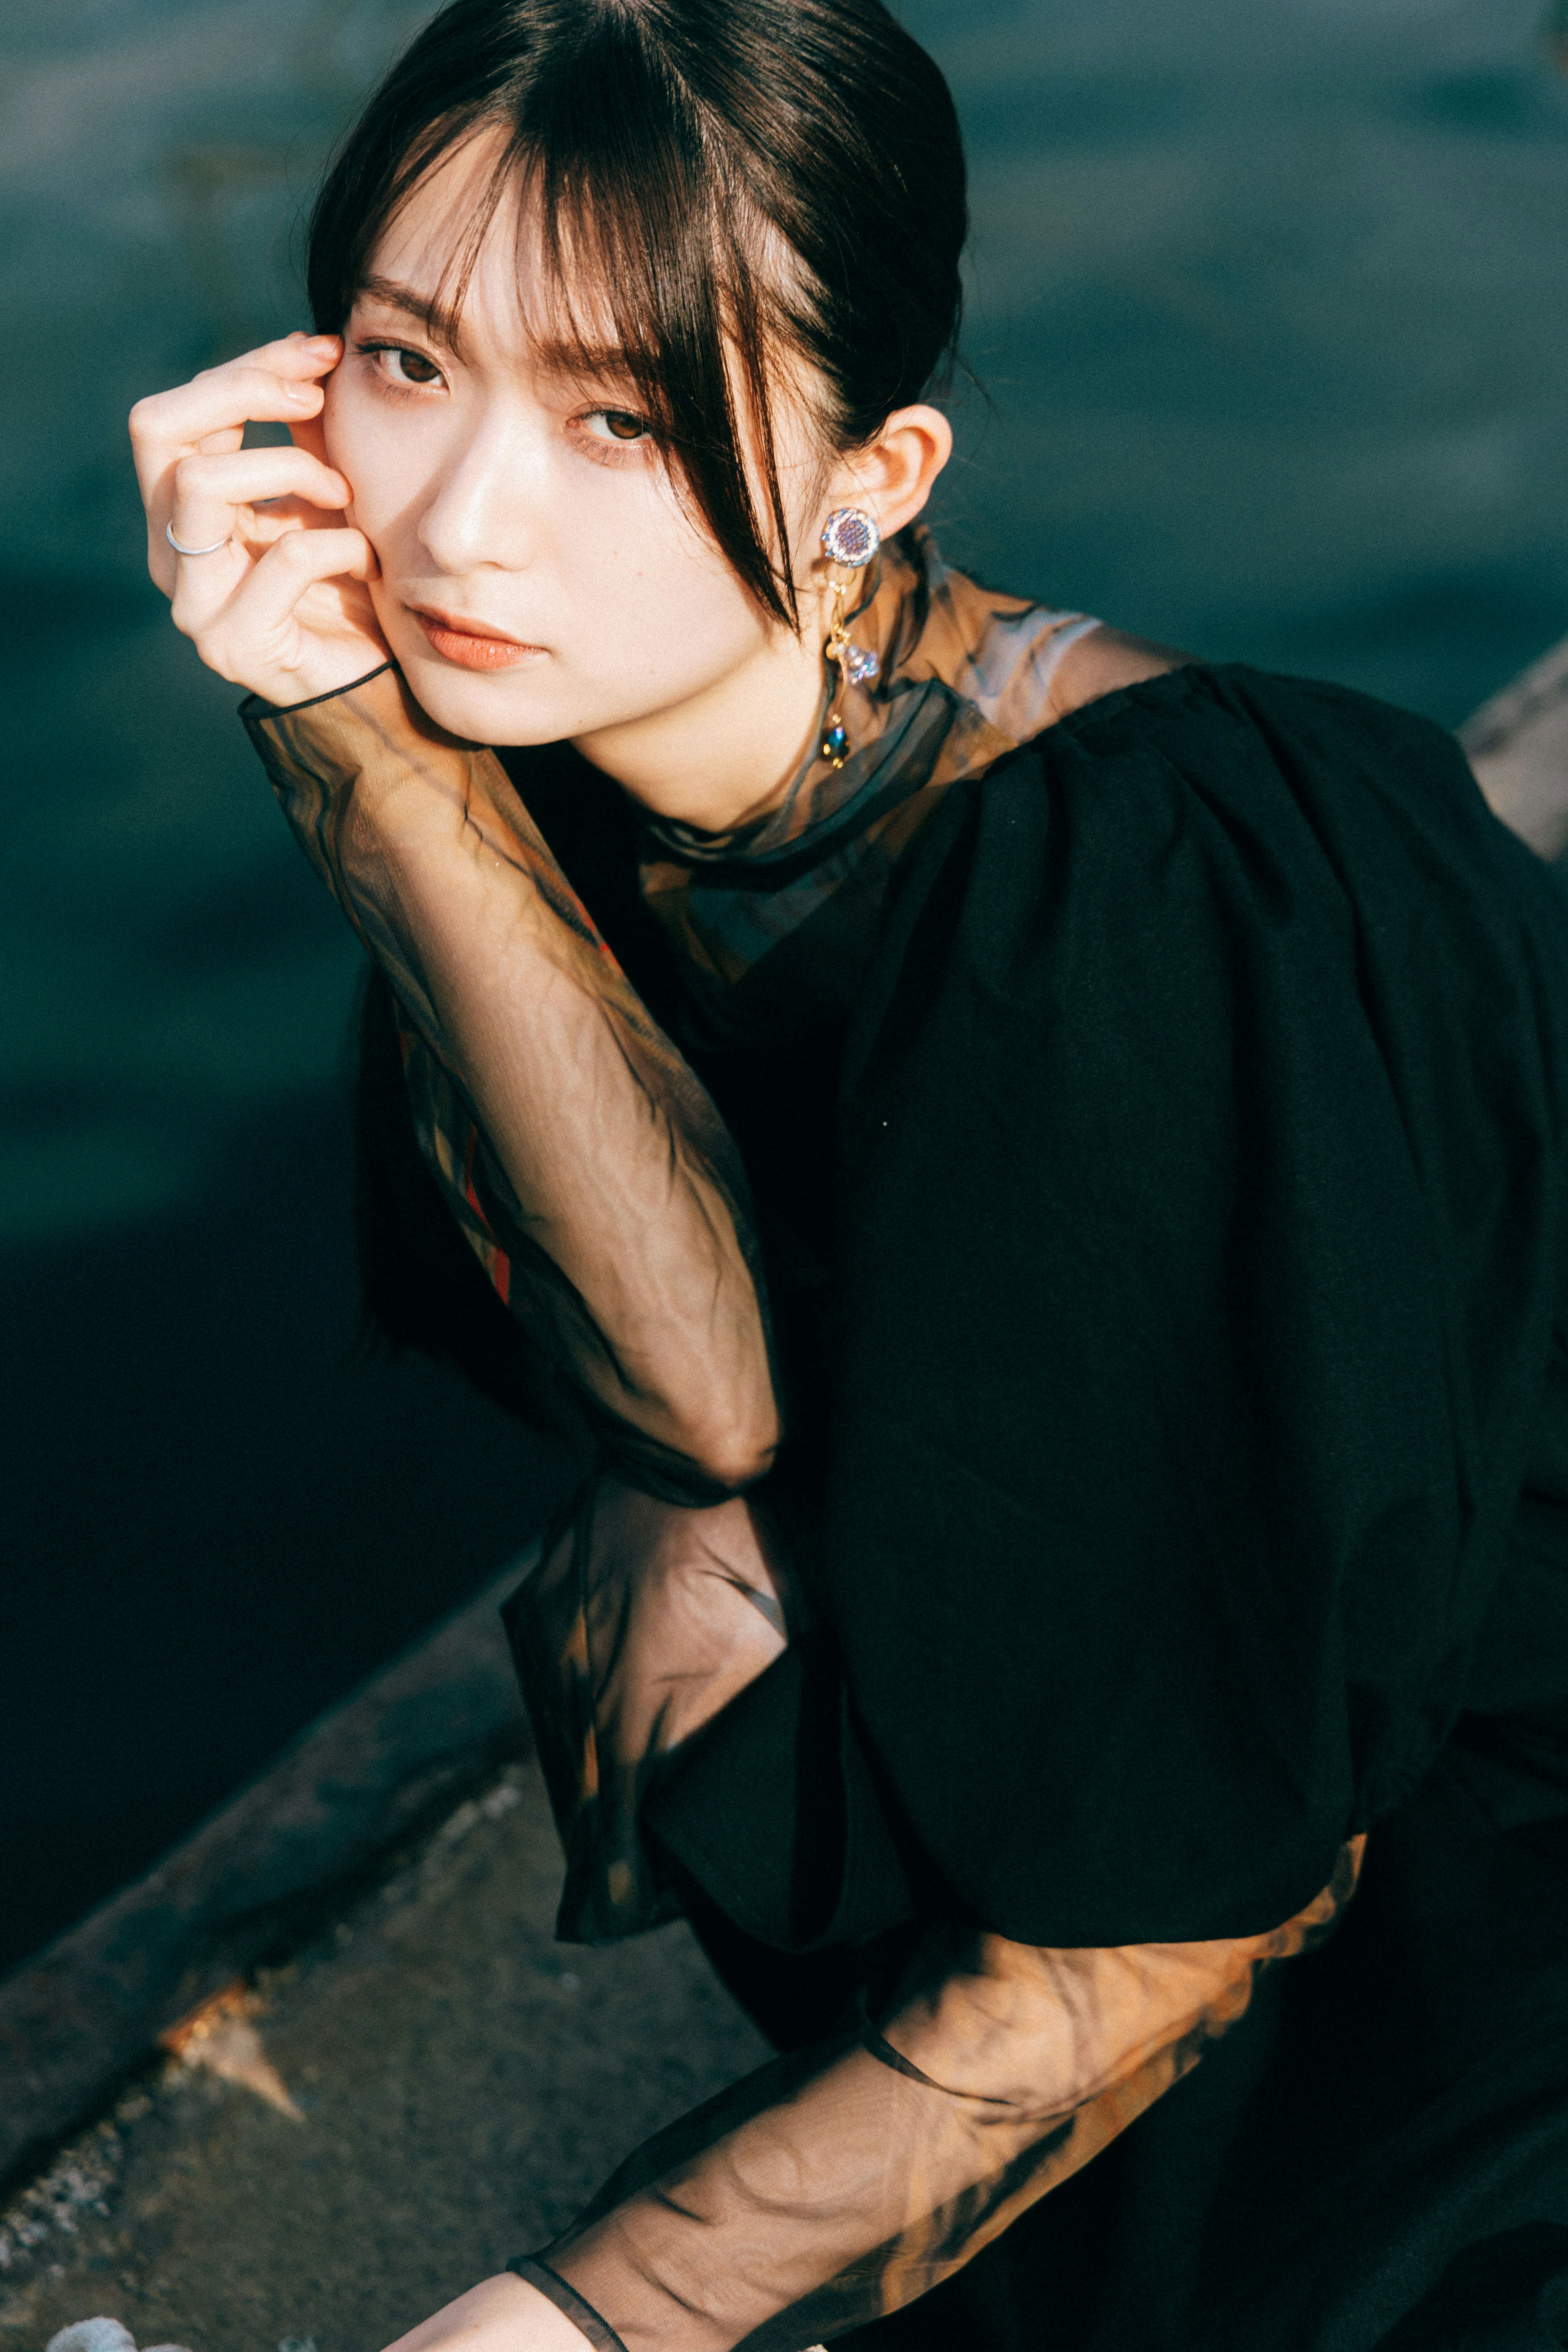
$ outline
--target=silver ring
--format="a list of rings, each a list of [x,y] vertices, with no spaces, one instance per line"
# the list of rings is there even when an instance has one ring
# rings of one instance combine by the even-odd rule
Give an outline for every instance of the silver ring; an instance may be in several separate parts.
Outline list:
[[[232,531],[222,540],[205,547],[189,547],[181,542],[173,532],[172,520],[164,525],[166,541],[178,555],[187,558],[205,556],[221,551],[230,544],[233,536]]]

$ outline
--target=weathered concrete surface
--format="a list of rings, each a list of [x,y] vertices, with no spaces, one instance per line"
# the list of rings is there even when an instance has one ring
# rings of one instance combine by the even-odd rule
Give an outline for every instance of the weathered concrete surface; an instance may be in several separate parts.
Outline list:
[[[143,2346],[173,2341],[200,2352],[373,2352],[455,2293],[552,2234],[632,2145],[766,2054],[679,1926],[615,1950],[574,1950],[551,1940],[561,1856],[535,1767],[518,1762],[450,1818],[418,1857],[361,1901],[292,1964],[262,1978],[257,2027],[302,2121],[292,2121],[247,2089],[184,2066],[148,2074],[0,2221],[0,2348],[36,2352],[67,2322],[101,2313],[121,2318]]]
[[[527,1750],[530,1737],[497,1608],[521,1578],[531,1552],[515,1560],[467,1605],[309,1728],[265,1773],[142,1876],[0,1984],[0,2182],[48,2151],[151,2050],[161,2032],[245,1969],[314,1930],[324,1900],[405,1839],[418,1836],[479,1779]]]

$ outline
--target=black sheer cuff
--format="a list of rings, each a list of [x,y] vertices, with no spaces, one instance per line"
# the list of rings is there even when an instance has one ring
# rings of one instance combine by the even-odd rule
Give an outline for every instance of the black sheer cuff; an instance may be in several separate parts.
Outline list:
[[[536,2288],[571,2321],[597,2352],[626,2352],[621,2338],[580,2294],[534,2255],[512,2259],[505,2268]]]
[[[292,706],[276,706],[258,694],[247,694],[238,707],[239,717],[248,726],[279,716],[292,715],[347,694],[365,685],[386,670],[395,667],[395,664],[389,658],[379,664],[372,670],[337,688],[307,698]]]

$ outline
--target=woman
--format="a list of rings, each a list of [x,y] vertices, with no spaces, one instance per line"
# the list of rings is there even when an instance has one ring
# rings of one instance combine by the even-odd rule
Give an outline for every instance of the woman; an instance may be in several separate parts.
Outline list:
[[[451,1357],[520,1411],[575,1416],[600,1458],[508,1614],[568,1861],[561,1933],[600,1941],[683,1913],[782,2056],[632,2156],[572,2230],[401,2339],[521,2352],[811,2345],[1366,2345],[1448,2308],[1494,2238],[1488,2309],[1537,2326],[1567,2214],[1561,2055],[1540,2014],[1566,1988],[1558,1896],[1565,1440],[1559,1297],[1568,976],[1554,882],[1496,823],[1438,730],[1342,691],[1204,665],[949,572],[917,521],[952,445],[931,391],[954,342],[965,201],[957,128],[941,77],[872,0],[455,0],[395,68],[346,143],[312,222],[313,338],[291,337],[140,404],[132,421],[154,574],[205,662],[249,690],[246,719],[291,824],[373,957],[360,1116],[366,1288],[387,1329]],[[286,420],[293,447],[243,450],[246,418]]]

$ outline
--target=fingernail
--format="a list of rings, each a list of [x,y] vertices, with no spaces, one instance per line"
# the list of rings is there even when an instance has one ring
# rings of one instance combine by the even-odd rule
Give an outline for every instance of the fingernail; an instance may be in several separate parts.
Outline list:
[[[287,389],[286,397],[296,404],[304,405],[313,404],[319,388],[312,384],[291,384]]]
[[[341,339],[335,334],[324,333],[305,338],[306,348],[314,351],[331,352],[337,348]]]

